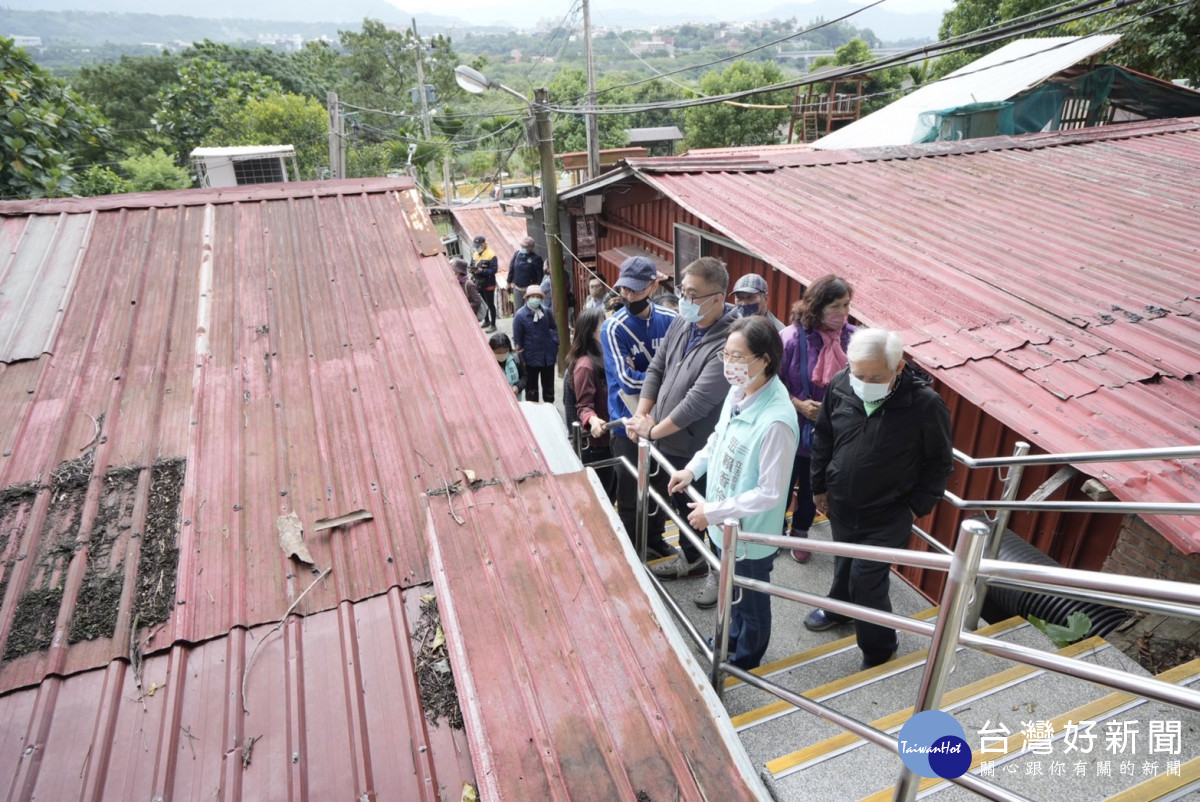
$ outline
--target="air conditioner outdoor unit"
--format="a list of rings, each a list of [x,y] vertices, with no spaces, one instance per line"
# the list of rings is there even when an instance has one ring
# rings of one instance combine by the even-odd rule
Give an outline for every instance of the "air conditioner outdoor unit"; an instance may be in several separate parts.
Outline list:
[[[299,179],[294,147],[290,145],[273,145],[269,146],[252,146],[195,148],[190,155],[201,187],[229,187],[253,184],[284,182]],[[289,162],[292,176],[289,180]]]

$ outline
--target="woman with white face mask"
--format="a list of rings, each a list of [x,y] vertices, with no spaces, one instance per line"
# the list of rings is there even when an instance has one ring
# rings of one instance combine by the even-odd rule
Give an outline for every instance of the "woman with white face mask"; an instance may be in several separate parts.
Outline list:
[[[815,280],[793,308],[792,323],[781,332],[784,347],[781,377],[791,396],[801,427],[801,436],[792,468],[793,512],[790,527],[783,534],[805,539],[816,515],[810,487],[811,451],[813,435],[819,411],[833,377],[848,364],[846,348],[855,329],[847,320],[854,291],[847,281],[832,273]],[[807,563],[812,555],[807,549],[797,548],[790,551],[795,562]]]
[[[763,316],[738,319],[730,327],[723,351],[719,353],[730,388],[715,429],[702,450],[685,467],[671,476],[669,492],[681,492],[696,478],[707,474],[706,501],[690,505],[689,523],[698,530],[706,528],[719,549],[722,542],[721,522],[731,518],[739,519],[742,531],[774,535],[782,528],[788,502],[787,483],[799,433],[797,417],[788,392],[778,375],[783,345],[773,325]],[[770,595],[740,588],[741,601],[732,608],[729,651],[731,663],[747,670],[760,665],[769,643],[771,626]],[[777,548],[753,544],[739,544],[735,571],[736,575],[768,582]]]

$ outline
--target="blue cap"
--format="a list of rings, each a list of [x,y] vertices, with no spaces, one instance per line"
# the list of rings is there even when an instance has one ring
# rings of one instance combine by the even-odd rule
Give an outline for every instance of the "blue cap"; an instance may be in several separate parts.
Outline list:
[[[642,256],[634,256],[627,259],[621,264],[619,277],[613,288],[625,287],[635,292],[641,292],[657,280],[658,272],[656,264],[649,258]]]

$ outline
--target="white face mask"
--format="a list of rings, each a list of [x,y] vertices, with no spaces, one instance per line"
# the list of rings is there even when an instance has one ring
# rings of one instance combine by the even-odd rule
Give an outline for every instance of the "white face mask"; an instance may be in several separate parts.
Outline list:
[[[751,377],[750,372],[750,363],[734,363],[726,362],[724,365],[724,375],[731,386],[743,389],[753,382],[758,376]]]
[[[867,403],[873,403],[881,401],[887,396],[891,388],[890,382],[882,383],[867,383],[850,374],[849,379],[852,388],[858,397],[863,401]]]

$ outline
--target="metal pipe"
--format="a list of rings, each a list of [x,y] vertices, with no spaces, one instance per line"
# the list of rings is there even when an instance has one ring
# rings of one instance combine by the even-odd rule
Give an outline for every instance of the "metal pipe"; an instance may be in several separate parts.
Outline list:
[[[983,559],[980,565],[980,573],[990,579],[1005,580],[1020,582],[1036,582],[1084,590],[1105,592],[1133,599],[1143,599],[1156,602],[1171,601],[1186,605],[1200,605],[1200,586],[1188,583],[1146,578],[1134,578],[1113,574],[1056,567]]]
[[[716,608],[715,635],[713,643],[714,654],[710,670],[710,680],[719,699],[723,701],[724,687],[720,666],[728,661],[728,643],[732,605],[734,570],[739,525],[736,519],[727,519],[722,526],[722,548],[718,581],[718,599]]]
[[[578,459],[582,462],[583,441],[582,426],[579,421],[573,421],[571,425],[571,436],[572,444]]]
[[[1011,509],[997,510],[991,525],[984,556],[994,559],[998,556],[1004,534],[1011,516]],[[964,622],[968,629],[976,629],[986,597],[987,583],[985,578],[976,575],[974,593],[969,611]],[[1016,463],[1009,468],[1004,484],[1001,501],[1013,501],[1016,497],[1024,470],[1024,464]],[[1020,458],[1027,455],[1031,447],[1029,443],[1019,440],[1014,447],[1014,457]]]
[[[638,441],[638,458],[636,475],[637,485],[635,544],[640,560],[645,563],[647,558],[649,505],[649,443],[643,438]]]
[[[1200,620],[1200,605],[1196,606],[1172,604],[1155,600],[1133,600],[1126,594],[1107,593],[1091,589],[1072,589],[1053,584],[1028,581],[1022,582],[1007,580],[993,580],[988,582],[988,587],[1001,587],[1047,594],[1128,609],[1147,611],[1170,616],[1191,618]]]
[[[934,624],[909,618],[905,616],[881,611],[865,607],[849,602],[836,601],[827,597],[740,576],[735,576],[732,583],[736,586],[765,593],[827,610],[879,625],[902,630],[927,637],[933,636]]]
[[[962,522],[951,567],[945,583],[940,610],[930,644],[925,668],[914,704],[914,714],[939,707],[946,684],[952,671],[959,638],[970,606],[970,592],[974,589],[978,563],[986,546],[990,527],[983,521],[973,519]],[[904,766],[896,783],[894,797],[895,802],[912,802],[916,797],[920,781],[915,773]]]
[[[925,542],[931,547],[941,554],[949,555],[953,554],[953,550],[934,538],[934,537],[914,524],[912,527],[912,531],[917,537]]]
[[[800,695],[769,680],[727,663],[723,668],[730,674],[748,685],[772,694],[798,708],[821,718],[869,742],[881,747],[894,756],[899,754],[897,738],[825,705]],[[1030,802],[1027,798],[1010,792],[1002,787],[968,773],[958,778],[948,780],[980,795],[1001,802]]]
[[[804,549],[816,552],[929,569],[946,571],[950,568],[952,557],[949,555],[873,546],[810,539],[805,540]],[[796,539],[785,536],[743,532],[739,534],[741,542],[788,548],[795,547]]]
[[[713,651],[708,645],[702,635],[667,591],[658,579],[652,572],[645,571],[653,586],[677,621],[694,643],[704,654],[707,660],[712,661]]]
[[[1149,677],[1142,677],[1082,660],[1062,657],[1052,653],[965,632],[960,635],[960,643],[985,653],[1069,676],[1079,678],[1138,696],[1200,712],[1200,691],[1176,685]]]
[[[1174,459],[1200,458],[1200,445],[1154,448],[1030,455],[1015,457],[974,458],[956,449],[953,450],[953,458],[970,468],[1000,467],[1010,465],[1051,465]]]
[[[1079,502],[1057,501],[1032,502],[1024,501],[965,501],[949,491],[945,491],[944,498],[956,507],[965,510],[991,510],[1082,512],[1195,515],[1200,515],[1200,503],[1139,502]]]
[[[705,543],[703,537],[693,529],[687,521],[677,513],[673,506],[652,487],[650,494],[652,500],[663,508],[668,516],[676,523],[680,533],[680,537],[687,537],[699,551],[701,555],[709,564],[712,569],[718,568],[719,560]]]

